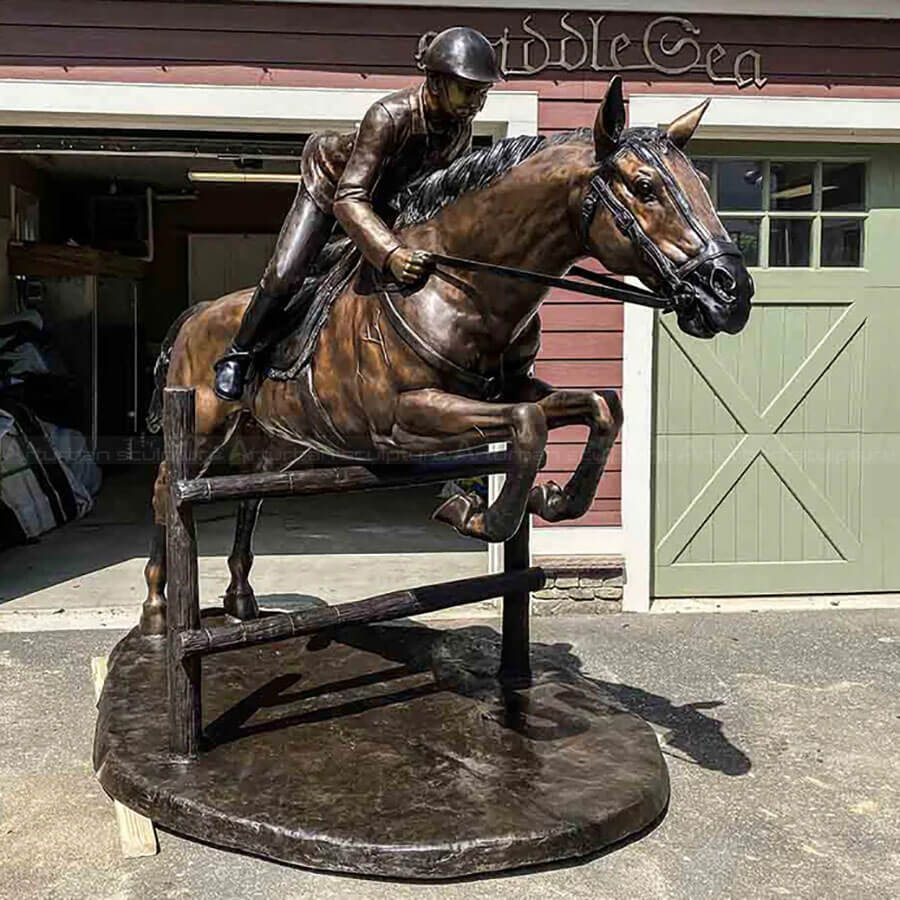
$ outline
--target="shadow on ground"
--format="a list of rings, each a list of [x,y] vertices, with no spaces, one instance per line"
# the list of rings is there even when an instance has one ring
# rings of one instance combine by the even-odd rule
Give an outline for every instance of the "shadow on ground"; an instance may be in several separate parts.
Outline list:
[[[207,730],[212,743],[227,743],[256,733],[334,719],[413,700],[448,689],[468,695],[479,695],[499,668],[501,635],[490,626],[473,626],[457,629],[433,629],[405,619],[391,624],[352,627],[310,638],[306,649],[312,654],[328,646],[330,640],[377,655],[397,665],[357,678],[321,684],[310,690],[302,690],[303,673],[289,671],[270,680],[217,718]],[[752,767],[748,756],[724,736],[721,722],[703,712],[725,705],[723,700],[705,699],[683,704],[636,687],[590,677],[570,643],[531,644],[532,667],[536,673],[565,672],[581,676],[601,690],[605,702],[649,722],[663,733],[663,754],[676,750],[681,758],[707,769],[731,776],[745,775]],[[518,708],[517,691],[508,691],[496,720],[534,740],[558,740],[575,735],[588,727],[577,715],[566,715],[537,723],[527,716],[528,709]],[[261,606],[295,611],[321,605],[322,600],[306,595],[283,594],[260,597]],[[428,669],[440,674],[438,679],[392,692],[355,694],[356,689],[383,686]],[[256,713],[320,698],[331,697],[332,703],[248,724]],[[565,702],[577,710],[582,700],[566,693]],[[338,696],[350,691],[349,699]]]

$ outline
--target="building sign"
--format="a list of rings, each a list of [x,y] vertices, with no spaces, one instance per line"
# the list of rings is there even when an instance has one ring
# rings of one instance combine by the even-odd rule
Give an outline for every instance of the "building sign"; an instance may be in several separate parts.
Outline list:
[[[740,89],[752,86],[762,88],[768,80],[762,74],[761,55],[752,47],[731,55],[719,42],[703,47],[700,40],[701,30],[688,18],[673,15],[661,16],[649,22],[641,35],[631,36],[624,32],[613,34],[604,32],[605,15],[587,16],[584,23],[572,23],[572,12],[562,15],[559,25],[563,35],[549,37],[533,24],[533,15],[528,15],[521,22],[521,35],[511,35],[509,27],[505,27],[501,37],[494,43],[504,75],[531,76],[549,70],[610,72],[617,73],[648,71],[667,76],[677,76],[692,72],[702,73],[713,83],[733,84]],[[428,32],[419,39],[420,55],[435,32]]]

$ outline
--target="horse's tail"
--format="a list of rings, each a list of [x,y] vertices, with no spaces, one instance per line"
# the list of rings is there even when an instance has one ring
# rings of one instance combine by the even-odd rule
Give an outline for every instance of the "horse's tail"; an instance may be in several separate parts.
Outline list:
[[[158,433],[162,427],[162,410],[163,390],[165,386],[173,347],[178,334],[184,323],[194,315],[209,305],[207,301],[190,306],[180,314],[170,327],[162,343],[161,348],[154,367],[154,388],[145,422],[147,430],[151,433]]]

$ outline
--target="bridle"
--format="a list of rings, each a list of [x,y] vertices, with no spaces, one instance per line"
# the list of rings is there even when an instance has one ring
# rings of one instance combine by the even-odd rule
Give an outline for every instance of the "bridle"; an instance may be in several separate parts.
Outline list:
[[[693,299],[694,289],[687,281],[687,277],[704,263],[723,257],[731,256],[741,260],[743,255],[731,239],[714,237],[696,215],[681,188],[665,166],[657,150],[640,139],[631,139],[618,146],[614,152],[603,161],[589,181],[581,206],[581,235],[584,246],[590,253],[589,232],[600,203],[608,210],[618,231],[629,240],[660,281],[671,303],[670,308],[676,308]],[[657,170],[665,186],[685,220],[703,242],[704,246],[700,253],[680,265],[675,265],[646,234],[632,211],[617,198],[611,187],[616,161],[628,151]],[[717,286],[710,285],[714,292]]]
[[[553,276],[522,269],[438,253],[430,254],[436,262],[458,269],[489,272],[509,278],[563,288],[575,292],[638,304],[667,312],[677,311],[694,302],[696,294],[694,287],[687,281],[688,276],[704,263],[718,258],[730,256],[742,261],[742,253],[730,239],[713,237],[693,211],[681,188],[666,168],[658,152],[637,137],[620,144],[598,167],[590,179],[581,202],[580,215],[581,238],[587,255],[594,256],[589,239],[589,231],[600,203],[608,209],[619,232],[627,238],[657,276],[662,286],[660,292],[622,283],[616,279],[577,265],[570,268],[567,275],[580,278]],[[615,195],[611,187],[617,158],[630,151],[656,169],[682,215],[704,244],[700,253],[677,267],[646,234],[635,216]],[[713,293],[717,292],[717,285],[710,284]]]

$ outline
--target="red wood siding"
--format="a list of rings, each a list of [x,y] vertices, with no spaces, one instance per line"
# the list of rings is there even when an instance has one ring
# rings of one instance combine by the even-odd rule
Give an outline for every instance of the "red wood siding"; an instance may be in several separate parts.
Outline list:
[[[623,313],[621,304],[578,295],[568,291],[553,290],[542,308],[542,347],[536,367],[536,375],[558,387],[593,389],[615,388],[621,395],[622,377],[622,337]],[[621,525],[621,447],[618,441],[611,453],[591,511],[572,525]],[[587,427],[572,426],[550,432],[547,465],[539,478],[564,483],[576,467],[584,449],[587,433]]]
[[[507,27],[513,39],[523,37],[521,23],[525,15],[556,46],[563,35],[559,10],[499,9],[454,9],[452,5],[412,8],[283,4],[186,2],[125,2],[109,0],[0,0],[0,64],[35,66],[241,65],[285,69],[416,75],[410,56],[421,33],[457,24],[470,24],[496,40]],[[751,47],[760,53],[769,86],[820,85],[831,92],[842,87],[900,88],[896,58],[900,43],[900,21],[691,15],[703,54],[717,42],[726,51],[717,68],[726,72],[737,54]],[[552,68],[541,73],[541,100],[547,103],[547,129],[589,115],[587,108],[565,114],[552,108],[552,101],[598,100],[608,74]],[[637,61],[642,33],[657,13],[606,13],[601,26],[601,61],[607,60],[610,38],[622,31],[634,41],[623,53],[625,63]],[[633,72],[634,82],[664,82],[667,90],[678,85],[708,81],[696,72],[664,77],[647,69]],[[588,12],[571,13],[568,23],[589,34]],[[531,77],[512,80],[535,89],[539,83]],[[710,85],[711,92],[735,90],[731,85]],[[684,35],[672,25],[670,41]]]
[[[514,37],[522,34],[521,19],[532,13],[532,24],[552,39],[562,37],[559,11],[492,9],[417,8],[205,2],[119,2],[115,0],[0,0],[0,77],[188,83],[249,84],[281,86],[398,88],[420,77],[411,60],[419,34],[457,24],[470,24],[496,40],[507,26]],[[828,20],[691,15],[703,53],[718,42],[727,54],[719,68],[724,72],[739,52],[752,47],[761,54],[766,95],[853,97],[900,97],[900,21]],[[542,310],[544,338],[536,374],[560,387],[622,389],[622,305],[600,302],[563,291],[554,291]],[[592,124],[609,73],[547,69],[537,77],[511,77],[502,89],[537,91],[539,98],[539,131],[549,133]],[[733,84],[711,84],[701,72],[665,77],[647,70],[629,73],[629,92],[733,94]],[[615,446],[591,510],[578,525],[620,525],[621,453]],[[573,426],[552,433],[545,478],[563,481],[578,463],[587,431]],[[655,14],[610,13],[604,16],[602,52],[608,56],[609,38],[622,31],[631,36],[639,53],[641,34]],[[574,13],[569,24],[587,30],[587,13]]]

